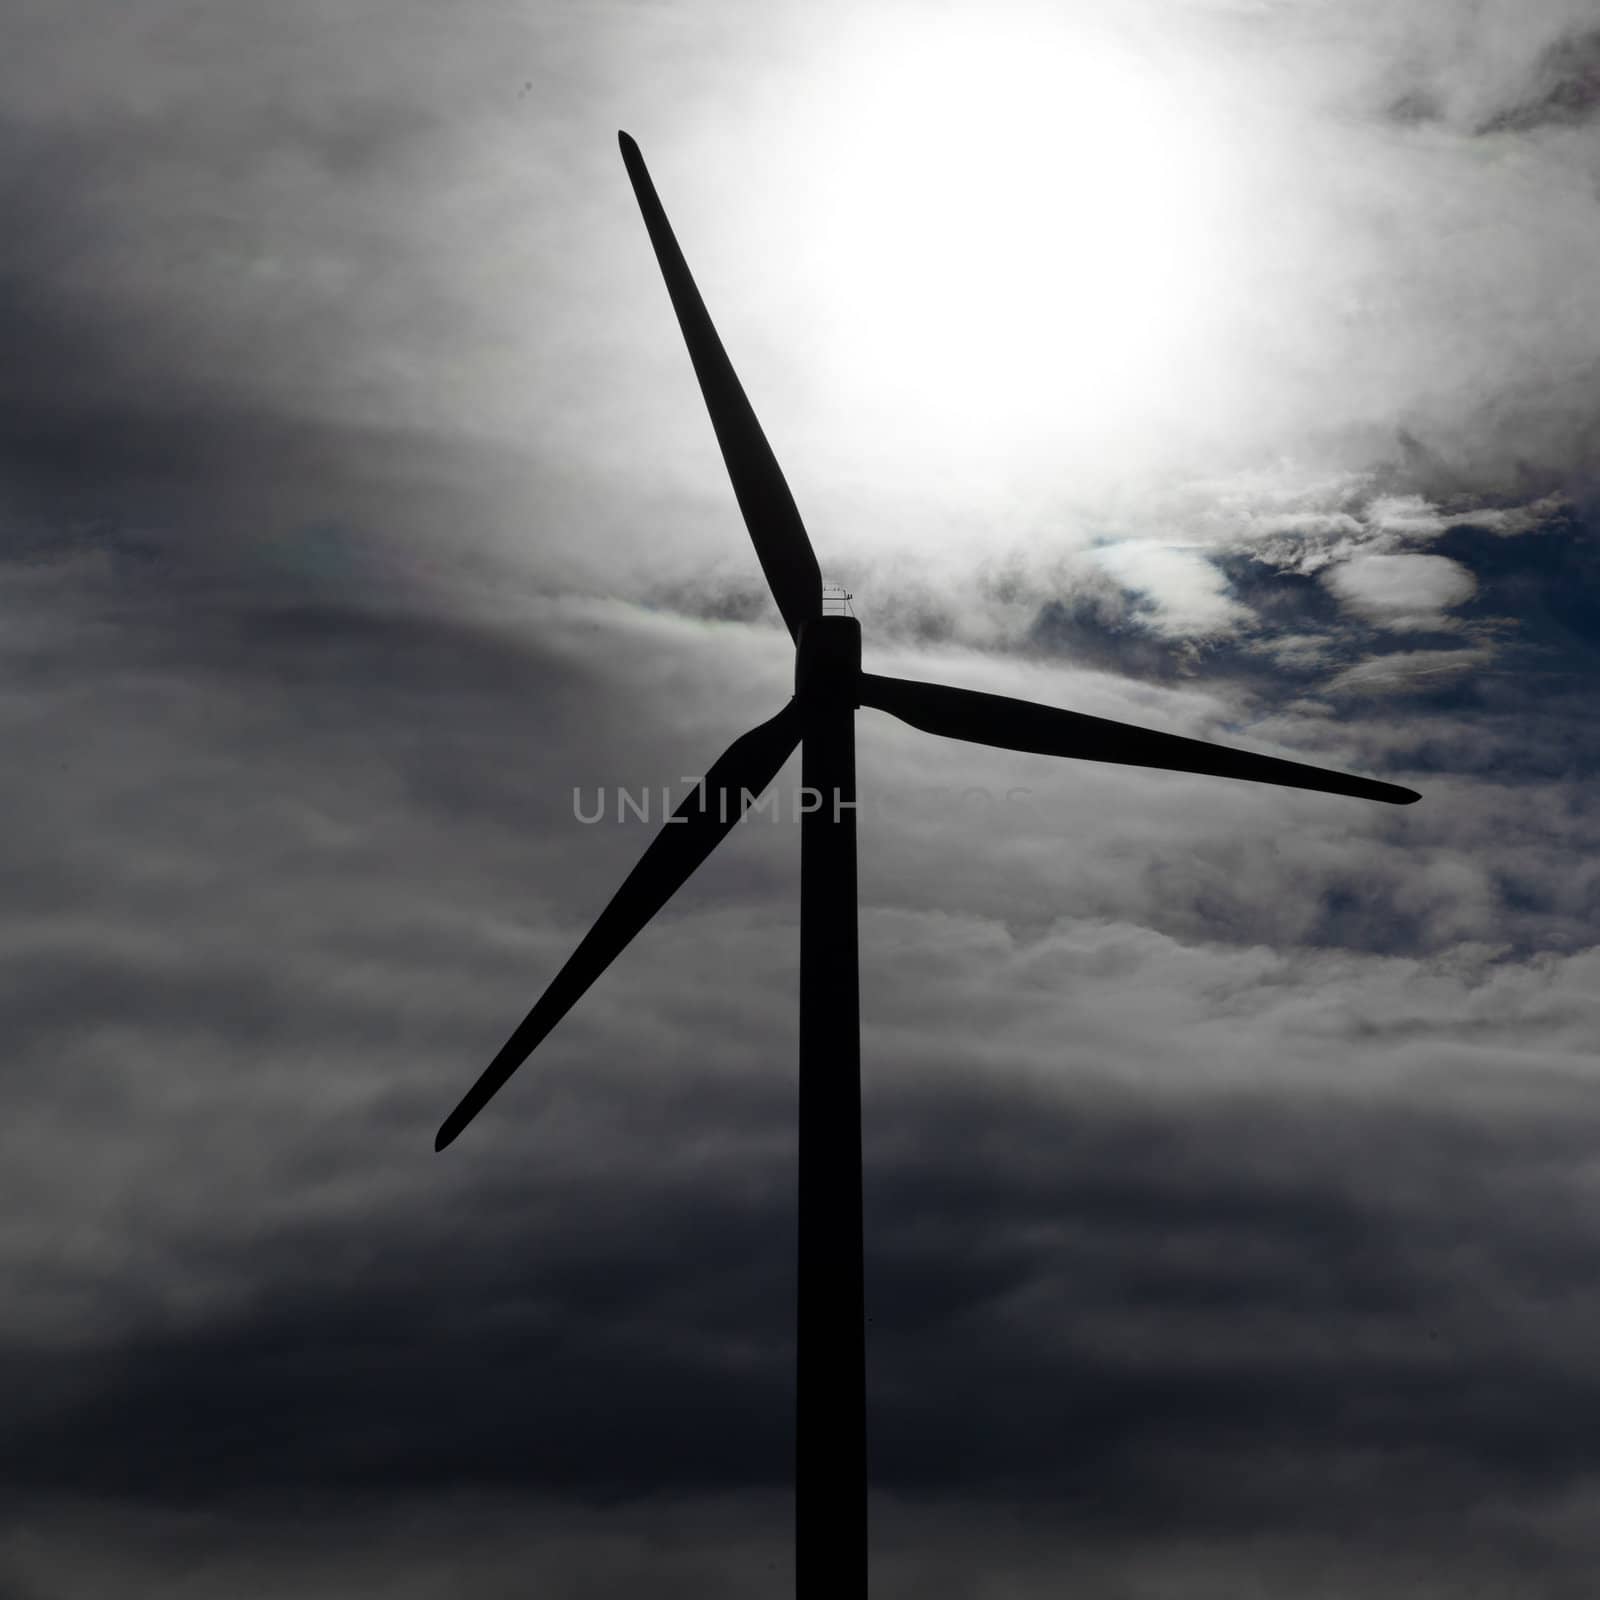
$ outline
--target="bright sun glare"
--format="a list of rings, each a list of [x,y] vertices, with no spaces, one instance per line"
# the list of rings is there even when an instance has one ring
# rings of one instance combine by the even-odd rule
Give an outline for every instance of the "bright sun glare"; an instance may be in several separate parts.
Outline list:
[[[820,341],[842,398],[871,416],[880,442],[943,444],[980,455],[1043,448],[1082,458],[1117,445],[1197,377],[1199,347],[1222,279],[1216,201],[1220,162],[1203,124],[1159,67],[1081,25],[1030,20],[1009,27],[994,14],[980,20],[948,16],[880,31],[829,100],[824,149],[815,152],[827,191],[814,259],[823,274]]]

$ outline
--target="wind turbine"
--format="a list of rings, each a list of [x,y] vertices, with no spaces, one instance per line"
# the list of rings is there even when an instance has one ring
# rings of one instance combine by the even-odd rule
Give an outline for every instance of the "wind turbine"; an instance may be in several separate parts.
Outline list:
[[[788,487],[691,277],[635,141],[619,133],[622,156],[686,343],[755,552],[796,648],[794,696],[775,716],[736,739],[661,831],[537,1003],[440,1128],[434,1148],[449,1145],[763,792],[798,744],[803,746],[802,783],[822,801],[802,818],[799,1062],[797,1398],[795,1465],[796,1595],[844,1600],[866,1595],[867,1521],[854,716],[861,705],[883,711],[927,732],[1002,749],[1235,778],[1401,805],[1421,798],[1408,788],[993,694],[863,673],[859,623],[853,616],[825,614],[819,565]]]

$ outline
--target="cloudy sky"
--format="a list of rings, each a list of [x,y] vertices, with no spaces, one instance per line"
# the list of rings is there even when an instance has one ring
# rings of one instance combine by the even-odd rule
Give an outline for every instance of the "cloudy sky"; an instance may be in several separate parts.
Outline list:
[[[653,828],[575,818],[574,788],[674,786],[786,700],[793,657],[742,526],[616,148],[633,132],[809,525],[826,576],[854,589],[869,670],[947,680],[1390,779],[1423,791],[1407,810],[1212,779],[1003,755],[860,714],[863,1054],[874,1594],[913,1597],[1589,1596],[1600,1550],[1599,744],[1590,717],[1600,646],[1600,36],[1589,0],[1124,0],[1120,3],[283,0],[8,1],[0,77],[0,615],[6,1048],[0,1058],[0,1597],[775,1596],[789,1592],[798,831],[757,818],[742,825],[455,1147],[435,1157],[432,1135],[640,854]]]

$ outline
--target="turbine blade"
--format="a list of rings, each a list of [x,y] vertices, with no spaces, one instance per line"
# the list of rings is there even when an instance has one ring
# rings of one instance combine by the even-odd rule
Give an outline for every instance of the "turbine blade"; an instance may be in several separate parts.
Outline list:
[[[793,700],[779,714],[738,738],[705,775],[704,784],[679,806],[523,1022],[442,1125],[435,1140],[436,1151],[448,1146],[633,938],[699,866],[770,783],[800,740],[803,719]]]
[[[861,674],[859,703],[885,711],[924,731],[994,747],[1041,754],[1220,776],[1398,804],[1413,804],[1421,795],[1411,789],[1294,761],[1262,755],[1021,700],[940,685]]]
[[[798,642],[801,625],[821,613],[821,570],[785,479],[718,336],[674,236],[636,143],[626,132],[618,132],[622,155],[688,349],[740,508],[771,591],[792,637]]]

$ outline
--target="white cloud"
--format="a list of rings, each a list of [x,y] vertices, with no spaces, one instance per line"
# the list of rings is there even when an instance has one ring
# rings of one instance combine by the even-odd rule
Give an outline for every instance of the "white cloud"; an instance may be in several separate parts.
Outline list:
[[[1398,630],[1447,627],[1452,623],[1443,613],[1473,597],[1478,585],[1469,570],[1449,558],[1429,555],[1361,553],[1324,570],[1322,580],[1339,598],[1346,609],[1383,627]]]
[[[1248,609],[1227,597],[1225,577],[1197,549],[1140,542],[1103,547],[1094,553],[1098,563],[1126,589],[1148,596],[1157,608],[1149,623],[1159,632],[1181,636],[1205,636],[1234,632],[1250,615]]]
[[[1420,540],[1433,537],[1443,532],[1449,521],[1419,493],[1409,495],[1376,497],[1365,507],[1364,518],[1369,526],[1383,533],[1398,534],[1410,540]]]
[[[1455,650],[1426,650],[1397,652],[1363,662],[1342,671],[1325,686],[1325,692],[1332,694],[1381,694],[1425,691],[1443,686],[1488,664],[1493,653],[1485,647]]]

